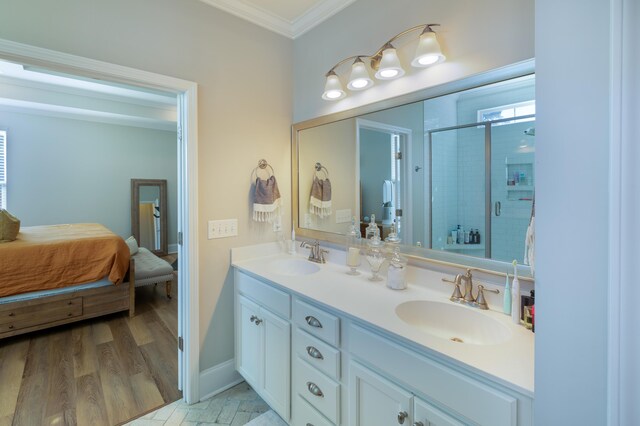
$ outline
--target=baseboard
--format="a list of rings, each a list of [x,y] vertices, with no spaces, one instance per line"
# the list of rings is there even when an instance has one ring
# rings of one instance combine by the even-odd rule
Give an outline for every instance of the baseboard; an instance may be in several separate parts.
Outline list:
[[[168,244],[168,254],[177,254],[178,250],[178,244]]]
[[[235,359],[231,359],[227,361],[212,367],[200,373],[199,384],[200,382],[200,401],[207,399],[243,381],[244,380],[235,369]]]

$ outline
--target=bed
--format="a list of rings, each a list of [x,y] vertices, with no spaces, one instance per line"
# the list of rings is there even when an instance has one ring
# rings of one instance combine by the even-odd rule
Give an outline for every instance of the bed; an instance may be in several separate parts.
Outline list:
[[[68,224],[64,225],[22,227],[16,241],[0,244],[0,339],[50,327],[127,310],[132,317],[134,311],[135,266],[124,241],[101,224]]]

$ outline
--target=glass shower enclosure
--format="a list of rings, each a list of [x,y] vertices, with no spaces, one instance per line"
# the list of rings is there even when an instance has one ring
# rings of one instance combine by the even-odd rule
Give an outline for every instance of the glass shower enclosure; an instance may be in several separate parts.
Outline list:
[[[515,259],[520,263],[524,262],[525,234],[531,217],[534,199],[535,175],[534,161],[535,145],[535,115],[531,114],[455,126],[429,130],[427,134],[431,163],[430,185],[431,193],[430,231],[430,248],[461,254],[509,262]]]

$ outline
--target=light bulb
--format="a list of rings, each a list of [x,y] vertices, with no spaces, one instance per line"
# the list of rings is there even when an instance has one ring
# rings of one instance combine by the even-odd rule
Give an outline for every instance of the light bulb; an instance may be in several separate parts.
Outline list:
[[[411,64],[414,67],[425,67],[442,62],[446,59],[442,53],[435,33],[428,25],[420,36],[418,46]]]
[[[322,98],[326,100],[338,100],[346,97],[346,93],[343,89],[339,79],[335,72],[331,71],[327,76],[324,92]]]
[[[347,86],[349,90],[363,90],[370,87],[374,84],[365,65],[362,60],[358,57],[353,64],[349,82]]]
[[[378,70],[375,75],[376,79],[387,80],[397,78],[402,76],[405,72],[401,65],[400,61],[395,48],[388,44],[388,47],[383,50]]]

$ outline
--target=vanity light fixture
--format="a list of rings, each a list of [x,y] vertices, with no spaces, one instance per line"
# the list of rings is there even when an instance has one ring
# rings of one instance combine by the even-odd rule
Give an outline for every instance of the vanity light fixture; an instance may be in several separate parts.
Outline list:
[[[358,55],[349,57],[337,63],[326,74],[326,81],[325,88],[322,98],[326,100],[338,100],[346,97],[346,93],[343,89],[336,69],[347,62],[354,60],[349,78],[347,88],[352,91],[364,90],[373,86],[374,82],[371,78],[364,59],[369,63],[371,69],[375,71],[375,78],[379,80],[390,80],[402,77],[405,73],[396,50],[392,43],[409,33],[421,30],[417,48],[411,66],[418,68],[423,68],[443,62],[445,58],[442,52],[435,33],[432,28],[440,24],[423,24],[408,29],[394,36],[372,55]]]

